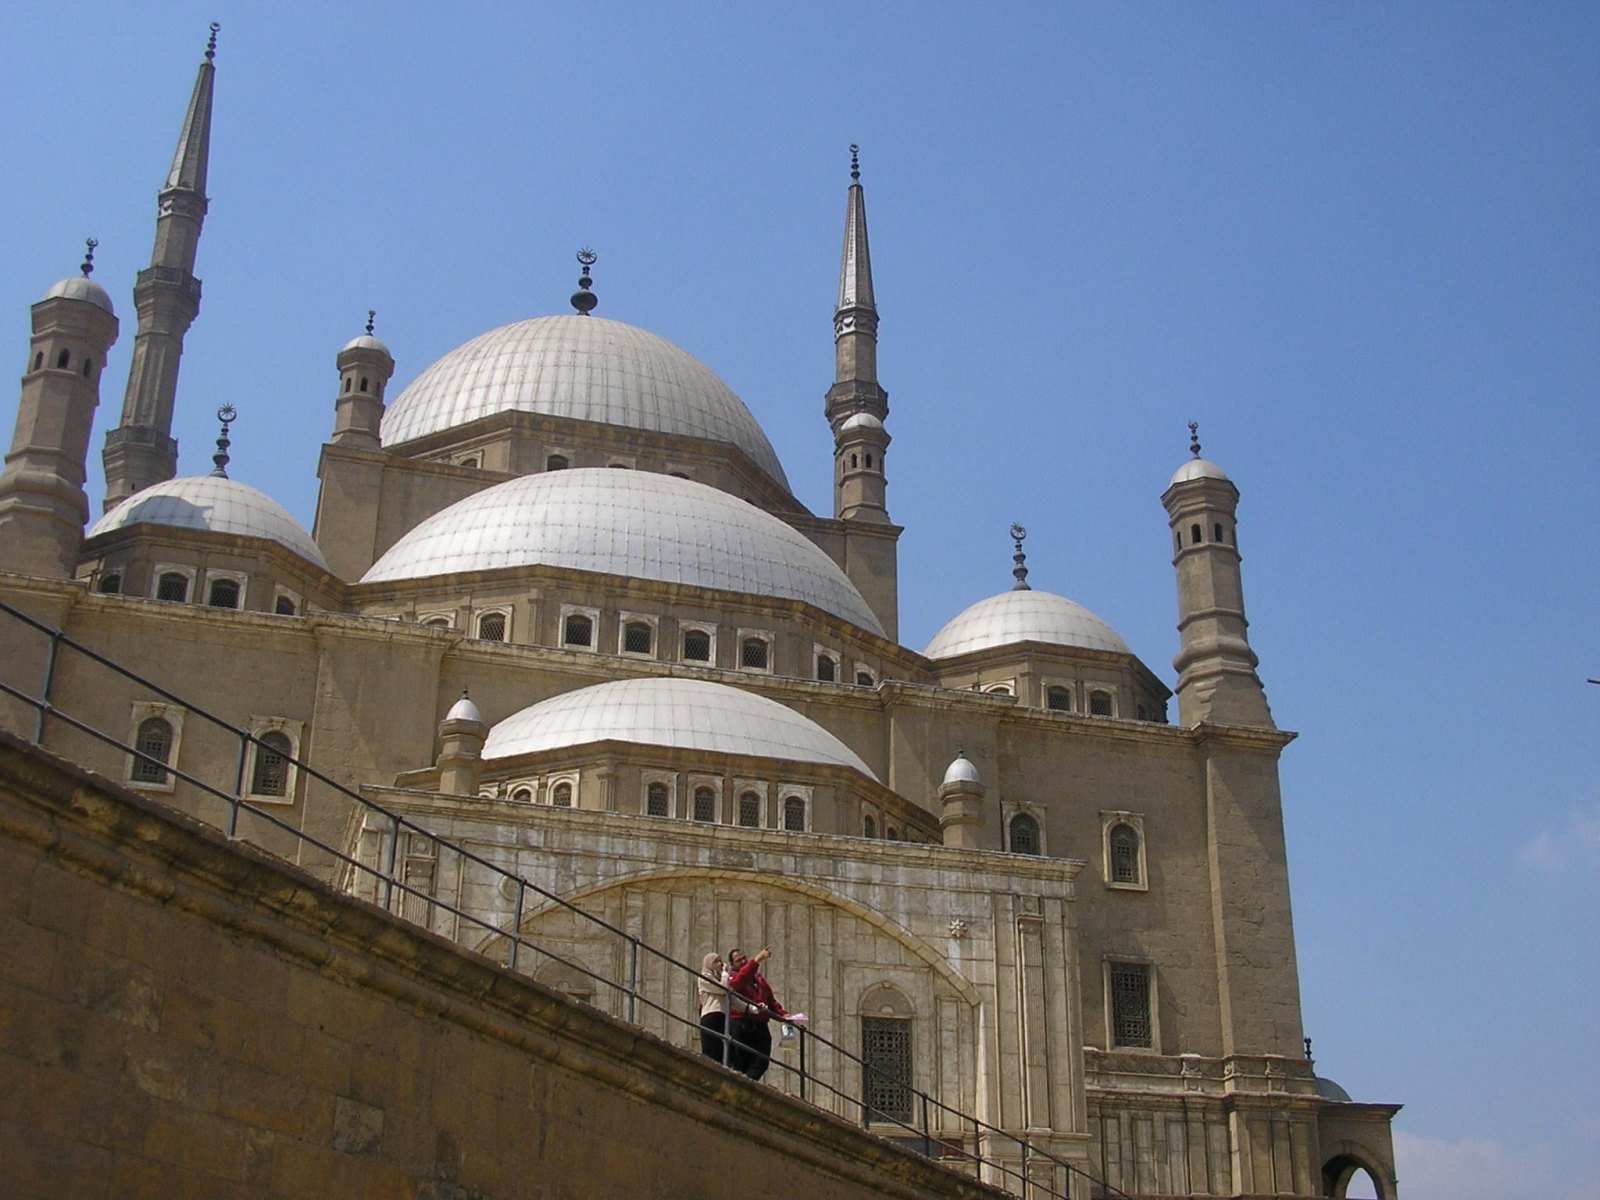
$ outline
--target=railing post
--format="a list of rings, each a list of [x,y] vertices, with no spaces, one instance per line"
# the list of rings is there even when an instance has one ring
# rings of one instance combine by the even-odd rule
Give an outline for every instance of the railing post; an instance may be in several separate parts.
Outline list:
[[[799,1074],[799,1096],[802,1101],[807,1100],[808,1069],[807,1064],[807,1030],[804,1024],[795,1026],[798,1030]]]
[[[931,1158],[931,1130],[929,1116],[928,1095],[924,1092],[919,1092],[921,1107],[921,1117],[923,1148],[924,1157]]]
[[[1028,1193],[1029,1142],[1025,1139],[1019,1139],[1021,1149],[1020,1168],[1020,1186],[1017,1194],[1021,1196],[1026,1200]]]
[[[391,817],[391,834],[387,851],[385,868],[383,872],[383,898],[380,905],[386,910],[390,910],[393,896],[394,871],[397,857],[398,841],[400,834],[400,817],[396,814]]]
[[[629,940],[629,955],[626,1011],[627,1015],[627,1020],[631,1023],[636,1021],[636,1004],[637,996],[639,939],[630,935]]]
[[[974,1140],[973,1155],[976,1167],[976,1176],[981,1182],[984,1163],[981,1139],[982,1135],[980,1121],[975,1115],[972,1119],[974,1134]]]
[[[49,638],[40,703],[36,710],[35,732],[33,740],[34,744],[42,746],[46,719],[50,709],[50,696],[57,657],[58,644],[63,635],[61,630],[51,630]]]
[[[239,809],[244,787],[244,779],[249,742],[249,735],[243,731],[239,731],[239,746],[236,763],[235,786],[230,797],[230,815],[226,833],[230,841],[236,838],[237,832]]]
[[[517,967],[520,942],[520,933],[526,888],[526,882],[519,876],[516,881],[518,883],[508,959],[508,969],[515,971]]]

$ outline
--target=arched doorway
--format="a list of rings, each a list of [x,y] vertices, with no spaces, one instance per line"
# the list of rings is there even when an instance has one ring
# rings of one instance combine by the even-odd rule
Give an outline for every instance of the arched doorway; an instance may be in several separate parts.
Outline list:
[[[1392,1195],[1379,1184],[1379,1176],[1358,1159],[1349,1155],[1339,1155],[1323,1166],[1324,1195],[1334,1200],[1392,1200]]]

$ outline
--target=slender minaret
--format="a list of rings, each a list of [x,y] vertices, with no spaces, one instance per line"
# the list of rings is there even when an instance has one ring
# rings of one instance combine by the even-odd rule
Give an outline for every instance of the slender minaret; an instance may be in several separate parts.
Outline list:
[[[884,457],[890,438],[884,424],[888,411],[888,396],[878,383],[876,358],[878,318],[873,289],[864,194],[860,179],[858,146],[851,145],[851,184],[848,191],[838,302],[834,318],[836,377],[825,398],[825,413],[835,438],[835,518],[888,525]]]
[[[32,309],[32,333],[12,444],[0,476],[0,570],[57,578],[72,577],[90,509],[84,486],[91,425],[99,397],[99,383],[110,347],[116,340],[119,325],[108,293],[90,278],[95,240],[89,239],[81,275],[58,281]]]
[[[384,390],[395,369],[395,362],[386,345],[374,335],[375,310],[369,310],[365,333],[348,342],[337,355],[336,363],[340,377],[335,426],[331,440],[333,444],[368,450],[379,450],[381,422],[385,411]]]
[[[170,435],[183,337],[199,311],[202,284],[194,275],[198,242],[208,202],[205,192],[212,121],[217,24],[213,22],[168,178],[158,197],[158,220],[151,265],[138,273],[134,294],[138,323],[120,424],[108,432],[103,457],[107,488],[104,506],[107,510],[138,490],[176,476],[178,444]]]
[[[1169,515],[1178,585],[1180,650],[1173,662],[1178,671],[1179,724],[1190,726],[1206,723],[1275,728],[1256,668],[1259,660],[1248,643],[1235,519],[1239,491],[1220,467],[1201,458],[1196,423],[1190,422],[1192,458],[1177,471],[1161,500]]]

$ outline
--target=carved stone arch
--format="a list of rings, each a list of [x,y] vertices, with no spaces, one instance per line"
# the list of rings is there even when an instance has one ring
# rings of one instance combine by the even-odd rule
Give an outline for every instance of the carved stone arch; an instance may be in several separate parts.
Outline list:
[[[914,1019],[919,1015],[912,1000],[898,987],[890,983],[881,982],[868,987],[856,1001],[856,1012],[863,1016],[902,1019]]]
[[[1338,1139],[1323,1146],[1322,1184],[1324,1196],[1337,1200],[1344,1200],[1348,1188],[1357,1170],[1364,1170],[1372,1181],[1380,1200],[1395,1200],[1395,1193],[1392,1164],[1385,1170],[1383,1155],[1352,1139]]]

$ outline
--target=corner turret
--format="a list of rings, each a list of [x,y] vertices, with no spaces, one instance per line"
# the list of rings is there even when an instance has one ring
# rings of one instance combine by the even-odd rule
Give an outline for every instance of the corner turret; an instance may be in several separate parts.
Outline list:
[[[371,450],[380,449],[380,429],[385,408],[384,390],[395,369],[395,362],[388,348],[374,333],[375,310],[369,310],[365,333],[346,343],[337,356],[336,363],[340,376],[335,425],[331,440],[333,444]]]

